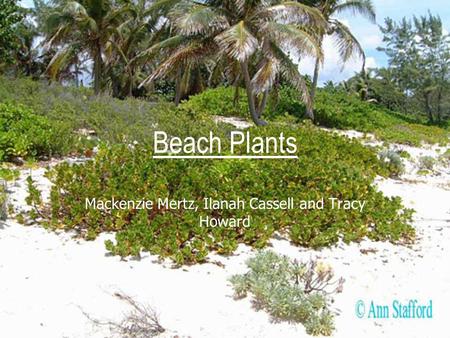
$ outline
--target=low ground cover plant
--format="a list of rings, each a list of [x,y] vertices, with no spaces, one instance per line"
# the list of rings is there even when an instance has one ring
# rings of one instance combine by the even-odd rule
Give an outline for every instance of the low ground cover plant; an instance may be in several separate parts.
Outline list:
[[[103,231],[116,231],[116,240],[106,242],[107,250],[120,256],[139,255],[142,250],[165,257],[169,257],[179,264],[186,264],[205,261],[210,250],[225,254],[231,254],[240,242],[259,248],[263,248],[276,230],[284,234],[295,244],[314,248],[331,245],[341,239],[347,242],[360,240],[365,237],[380,240],[398,241],[413,238],[414,232],[410,225],[411,211],[403,209],[400,198],[387,198],[371,184],[377,174],[389,175],[388,171],[382,165],[373,151],[354,141],[318,130],[313,126],[306,124],[299,127],[275,126],[251,129],[252,136],[276,135],[282,132],[288,137],[296,135],[299,161],[285,160],[243,161],[239,160],[216,161],[212,160],[180,160],[172,161],[151,159],[152,149],[139,144],[132,148],[127,145],[102,146],[95,158],[83,164],[70,165],[64,162],[48,172],[48,176],[53,184],[50,203],[39,207],[39,214],[44,216],[45,225],[51,228],[74,229],[83,237],[93,239]],[[191,199],[200,203],[206,197],[229,200],[239,197],[245,200],[255,197],[265,200],[282,200],[292,196],[299,200],[317,200],[331,197],[350,200],[367,200],[366,211],[348,210],[333,210],[329,207],[322,210],[249,210],[184,210],[101,210],[85,207],[86,198],[101,200],[154,200],[158,198],[181,199]],[[200,216],[215,218],[240,218],[251,215],[251,226],[247,228],[202,227],[198,225]],[[185,121],[184,132],[201,132],[202,128],[211,129],[225,141],[227,137],[221,126]]]
[[[249,269],[244,275],[233,275],[230,279],[237,299],[244,298],[251,295],[255,307],[266,311],[276,320],[280,320],[304,324],[307,334],[330,336],[334,329],[334,316],[329,307],[331,300],[331,295],[342,291],[344,282],[343,278],[334,281],[334,273],[330,267],[321,262],[313,261],[302,263],[277,254],[271,251],[261,251],[246,262]]]
[[[8,204],[8,183],[16,180],[20,176],[20,172],[17,170],[9,168],[5,166],[1,166],[0,169],[0,220],[6,220],[11,210],[11,205]]]
[[[65,88],[60,86],[47,87],[26,79],[0,82],[1,97],[11,103],[2,106],[17,110],[19,103],[27,104],[24,115],[36,114],[36,121],[41,120],[47,132],[59,123],[65,123],[69,129],[62,139],[79,128],[94,128],[102,144],[96,158],[84,164],[71,165],[62,163],[47,173],[53,184],[50,203],[46,204],[39,200],[38,193],[29,181],[33,217],[39,216],[49,228],[75,229],[83,238],[92,239],[103,231],[116,232],[116,240],[106,243],[108,250],[120,256],[139,255],[142,250],[165,257],[169,257],[179,264],[205,261],[210,250],[225,254],[232,253],[240,242],[259,248],[264,247],[275,231],[279,231],[296,244],[311,247],[329,246],[341,239],[347,242],[360,240],[366,236],[376,240],[398,241],[412,238],[415,232],[409,225],[411,211],[403,209],[400,199],[385,197],[371,185],[376,175],[389,175],[393,169],[383,166],[373,151],[364,147],[360,143],[321,131],[309,124],[275,123],[265,128],[251,128],[252,135],[271,136],[282,133],[295,136],[298,142],[299,161],[282,160],[248,161],[218,161],[206,160],[168,161],[151,159],[153,132],[158,129],[179,137],[208,135],[211,130],[226,144],[231,126],[214,123],[210,117],[214,106],[201,111],[183,106],[178,109],[166,102],[149,102],[132,99],[122,101],[100,96],[93,96],[88,89]],[[331,197],[342,199],[367,201],[366,212],[343,210],[270,210],[198,210],[120,210],[104,211],[85,208],[85,198],[132,200],[164,198],[175,199],[189,198],[200,201],[205,197],[230,200],[238,196],[244,199],[255,197],[265,200],[274,199],[281,200],[293,196],[299,200],[315,200]],[[217,218],[240,218],[251,215],[251,228],[211,228],[198,226],[199,215]],[[57,143],[44,138],[43,144],[53,147]],[[30,148],[29,153],[43,153]],[[219,100],[206,101],[218,105]]]
[[[16,169],[6,167],[0,167],[0,180],[3,180],[7,182],[9,181],[13,181],[19,178],[20,174],[20,171]]]

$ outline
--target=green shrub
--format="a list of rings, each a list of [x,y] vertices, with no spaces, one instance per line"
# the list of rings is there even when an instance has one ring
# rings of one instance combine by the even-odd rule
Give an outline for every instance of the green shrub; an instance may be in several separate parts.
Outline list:
[[[208,89],[201,93],[191,97],[187,100],[181,103],[180,108],[195,114],[214,115],[229,117],[239,117],[249,119],[250,117],[245,89],[240,87],[238,90],[238,96],[236,96],[236,87],[219,87],[217,88]],[[264,118],[274,120],[287,114],[294,117],[298,120],[304,116],[304,106],[300,98],[299,92],[289,86],[282,86],[275,91],[271,93],[264,114]]]
[[[39,208],[42,207],[43,202],[41,192],[36,188],[35,183],[32,178],[31,176],[28,176],[26,180],[27,185],[28,195],[25,199],[25,201],[27,205],[32,207],[31,211],[28,212],[28,217],[29,215],[31,219],[35,220],[39,217],[44,215],[40,212]]]
[[[449,131],[440,127],[409,123],[399,123],[390,125],[385,128],[380,127],[373,132],[381,140],[414,146],[421,146],[421,143],[445,145],[449,143]]]
[[[20,171],[15,169],[11,169],[2,167],[0,167],[0,179],[1,179],[7,182],[9,181],[13,181],[19,178],[20,174]]]
[[[425,176],[431,174],[432,172],[426,169],[420,169],[417,171],[417,175],[421,176]]]
[[[295,89],[291,87],[287,86],[281,86],[274,91],[271,95],[267,107],[267,114],[270,119],[275,120],[280,116],[289,115],[297,119],[297,121],[305,117],[305,107],[301,99],[299,92]]]
[[[71,137],[71,131],[60,123],[50,123],[47,118],[33,114],[31,110],[23,106],[18,106],[10,104],[0,104],[0,160],[8,160],[14,157],[30,157],[58,155],[67,152]]]
[[[195,115],[199,114],[216,115],[230,117],[237,117],[250,118],[245,90],[241,88],[238,89],[239,93],[236,99],[236,89],[233,87],[219,87],[217,88],[209,89],[197,95],[189,97],[189,100],[183,102],[180,106],[181,109],[191,112]]]
[[[379,157],[384,166],[385,166],[393,177],[397,177],[404,173],[404,164],[403,164],[401,156],[396,151],[385,149],[379,153]]]
[[[401,158],[409,160],[410,158],[411,160],[411,156],[410,153],[404,150],[400,150],[398,153]]]
[[[436,163],[436,161],[433,157],[429,156],[423,156],[419,158],[419,166],[420,170],[425,170],[432,171]]]
[[[265,309],[274,319],[305,324],[307,334],[330,336],[334,329],[334,316],[327,306],[331,302],[330,295],[336,292],[341,292],[344,280],[340,279],[338,285],[333,287],[333,272],[330,267],[313,260],[309,264],[292,261],[287,257],[278,255],[270,251],[261,251],[255,257],[248,260],[247,264],[249,271],[242,275],[234,275],[230,279],[237,298],[244,298],[250,293],[253,297],[253,301],[257,309]]]
[[[335,243],[341,238],[347,242],[359,240],[367,236],[375,240],[385,240],[396,241],[413,237],[414,231],[408,224],[412,212],[403,209],[399,198],[387,198],[371,184],[377,174],[387,175],[388,171],[382,166],[374,153],[357,142],[321,131],[308,124],[301,127],[274,126],[250,129],[252,136],[272,136],[283,132],[285,137],[296,136],[299,147],[298,152],[299,160],[233,160],[219,161],[202,159],[169,161],[151,159],[152,150],[139,144],[133,149],[125,145],[103,146],[93,160],[81,165],[59,164],[47,174],[53,184],[50,205],[41,208],[41,213],[46,213],[47,225],[54,228],[77,229],[83,237],[91,239],[104,231],[116,231],[116,242],[107,242],[108,251],[122,256],[137,255],[143,250],[165,257],[170,257],[180,264],[204,261],[210,251],[226,254],[232,253],[240,242],[259,248],[264,247],[275,231],[285,233],[295,244],[312,247],[321,247]],[[185,198],[201,201],[206,197],[225,200],[234,199],[238,196],[244,200],[256,197],[265,200],[282,200],[292,196],[299,200],[315,200],[331,197],[352,200],[356,199],[368,201],[364,212],[326,208],[322,210],[252,210],[248,208],[235,210],[112,210],[108,212],[85,207],[85,198],[101,200],[153,200],[164,198],[179,200]],[[198,227],[199,216],[221,218],[241,218],[251,215],[251,228]],[[184,121],[179,133],[196,132],[203,133],[205,128],[220,136],[227,142],[227,132],[220,126]]]

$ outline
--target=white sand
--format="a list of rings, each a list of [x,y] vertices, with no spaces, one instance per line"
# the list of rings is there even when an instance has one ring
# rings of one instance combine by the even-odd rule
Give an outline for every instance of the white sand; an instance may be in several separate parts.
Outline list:
[[[232,290],[227,280],[228,276],[246,271],[244,261],[255,252],[243,244],[232,258],[211,255],[211,261],[221,261],[225,267],[210,263],[172,270],[170,263],[158,263],[156,257],[144,253],[142,261],[131,260],[125,261],[106,255],[103,241],[114,236],[104,235],[92,242],[74,240],[68,233],[56,234],[35,226],[24,226],[10,220],[0,226],[0,336],[9,338],[18,337],[106,337],[109,332],[107,327],[95,327],[81,311],[87,312],[94,318],[105,320],[118,320],[128,308],[111,294],[120,291],[134,297],[137,301],[151,305],[160,313],[161,324],[171,330],[163,336],[218,337],[308,337],[302,325],[283,323],[271,323],[267,314],[253,310],[248,299],[236,301],[232,299]],[[437,169],[438,174],[422,177],[415,175],[416,165],[412,162],[408,164],[404,180],[379,179],[377,184],[385,194],[402,196],[406,205],[417,210],[414,223],[418,234],[417,243],[410,248],[368,241],[350,245],[340,244],[333,248],[317,251],[307,250],[292,246],[286,240],[272,240],[273,250],[300,259],[318,257],[333,266],[337,276],[345,277],[344,292],[336,296],[333,307],[337,312],[335,337],[448,337],[448,309],[450,299],[450,169],[442,166]],[[358,319],[355,314],[355,303],[360,299],[367,301],[372,300],[379,304],[389,304],[395,299],[402,301],[417,299],[424,302],[433,299],[433,320]],[[28,172],[23,172],[21,177],[12,188],[11,202],[18,208],[24,208],[25,180]],[[404,147],[416,159],[422,153],[437,157],[436,148],[424,149]],[[39,183],[40,188],[48,191],[48,181],[42,177],[44,169],[33,170],[33,176]],[[376,253],[362,254],[359,249],[377,249]]]

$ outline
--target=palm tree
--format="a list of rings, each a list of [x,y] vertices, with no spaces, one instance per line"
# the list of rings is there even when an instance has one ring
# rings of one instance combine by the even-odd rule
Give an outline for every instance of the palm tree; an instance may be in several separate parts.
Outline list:
[[[105,72],[108,76],[113,96],[118,97],[132,96],[139,84],[145,77],[142,72],[149,66],[144,64],[143,60],[137,58],[138,53],[168,36],[167,30],[162,27],[158,27],[159,23],[159,18],[154,12],[149,10],[148,0],[137,0],[129,4],[130,15],[117,27],[115,34],[110,37],[105,47]]]
[[[148,56],[162,53],[164,59],[142,84],[143,85],[163,76],[171,74],[182,78],[185,67],[203,64],[208,61],[221,62],[225,60],[229,69],[239,68],[245,85],[251,117],[256,125],[267,124],[261,118],[266,105],[269,92],[277,76],[282,75],[294,85],[303,95],[305,102],[309,103],[309,94],[304,80],[298,71],[298,67],[290,58],[287,51],[295,50],[298,55],[312,55],[321,60],[321,49],[315,37],[305,27],[325,28],[326,23],[318,10],[309,6],[293,1],[284,1],[206,0],[202,2],[190,1],[160,0],[155,3],[154,8],[160,9],[166,6],[167,17],[174,32],[173,36],[149,48],[145,53]]]
[[[307,4],[313,6],[320,10],[328,25],[325,30],[317,30],[318,38],[321,46],[324,38],[327,35],[332,37],[335,41],[341,58],[344,63],[348,61],[355,54],[360,56],[363,60],[363,72],[365,67],[365,54],[360,44],[351,32],[347,26],[334,17],[335,15],[347,12],[362,15],[374,23],[376,18],[374,7],[371,0],[303,0]],[[314,119],[314,115],[313,110],[318,81],[321,62],[320,58],[316,58],[310,98],[312,108],[307,110],[307,114],[309,118]]]
[[[44,65],[40,61],[40,56],[37,49],[34,48],[34,45],[39,36],[39,33],[32,20],[34,14],[32,9],[23,10],[26,14],[21,22],[16,25],[14,32],[16,43],[16,47],[12,52],[14,63],[12,67],[15,69],[15,76],[17,77],[20,75],[31,76],[34,78],[38,78]]]
[[[115,7],[112,0],[88,0],[68,1],[62,0],[55,10],[47,19],[48,29],[50,33],[46,42],[47,46],[58,45],[62,47],[49,64],[49,68],[58,68],[69,56],[75,53],[74,48],[80,49],[76,52],[86,51],[90,56],[93,61],[93,68],[94,90],[97,95],[100,91],[104,64],[103,56],[105,45],[122,21],[125,14],[128,10],[128,6]]]

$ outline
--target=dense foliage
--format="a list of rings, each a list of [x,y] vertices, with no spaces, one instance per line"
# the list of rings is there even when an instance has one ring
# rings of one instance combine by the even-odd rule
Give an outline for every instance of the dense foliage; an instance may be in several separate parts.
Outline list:
[[[356,15],[358,14],[365,17],[373,23],[376,23],[376,15],[374,6],[371,0],[354,0],[350,1],[334,0],[303,0],[306,4],[314,6],[319,9],[327,23],[327,30],[316,30],[319,40],[321,46],[323,46],[325,35],[334,41],[338,55],[343,63],[348,62],[352,57],[359,56],[363,61],[363,70],[365,62],[365,53],[359,42],[352,33],[347,25],[339,20],[339,16],[345,13]],[[310,95],[312,107],[306,110],[306,115],[314,120],[314,106],[321,64],[320,58],[316,58],[311,86],[311,91]]]
[[[402,211],[401,199],[384,197],[371,183],[377,173],[388,174],[372,151],[353,141],[317,130],[314,126],[304,125],[296,128],[278,127],[252,129],[252,135],[275,135],[283,131],[286,136],[295,135],[299,144],[298,161],[286,160],[247,161],[233,160],[222,161],[206,160],[169,161],[151,159],[151,150],[138,145],[132,149],[126,145],[103,147],[94,159],[84,164],[61,163],[49,172],[49,177],[53,183],[50,205],[40,207],[47,220],[47,226],[52,228],[75,229],[83,236],[91,239],[105,231],[117,231],[115,243],[107,241],[107,249],[122,256],[137,255],[143,250],[165,257],[170,257],[179,263],[203,262],[210,251],[228,254],[234,251],[239,243],[244,243],[257,247],[264,247],[275,231],[285,233],[295,244],[312,247],[321,247],[336,243],[340,238],[347,242],[359,240],[367,236],[375,240],[402,240],[411,238],[414,232],[408,224],[411,213],[406,210]],[[364,212],[326,207],[322,210],[304,210],[297,208],[290,210],[250,210],[247,205],[246,209],[230,210],[138,210],[132,209],[103,211],[86,206],[86,198],[101,200],[154,200],[158,198],[181,199],[192,199],[201,204],[204,197],[226,200],[231,200],[238,196],[245,201],[255,197],[265,200],[281,200],[293,196],[298,200],[315,200],[332,198],[366,200],[367,206]],[[251,228],[202,227],[198,225],[200,215],[216,218],[241,218],[251,214]],[[195,128],[187,121],[181,121],[182,125],[177,128],[180,134],[189,135],[202,129],[197,121]],[[221,126],[205,125],[210,129],[226,141],[226,133]],[[173,119],[172,124],[180,123]]]
[[[342,129],[352,129],[364,132],[374,133],[379,139],[387,141],[414,145],[418,145],[422,142],[431,143],[448,143],[450,134],[447,129],[438,127],[424,125],[422,121],[401,114],[362,100],[356,96],[350,95],[341,90],[335,89],[320,89],[317,94],[315,115],[316,123],[324,127]],[[245,98],[241,94],[235,101],[235,89],[231,87],[221,87],[212,89],[192,97],[181,105],[190,112],[212,113],[216,115],[245,117],[249,114],[245,104]],[[289,86],[283,86],[278,89],[277,94],[270,97],[268,102],[267,115],[270,119],[275,119],[286,114],[292,115],[299,120],[305,118],[306,109],[299,96],[298,92]]]
[[[9,52],[14,49],[18,47],[15,41],[14,31],[14,27],[23,17],[19,7],[16,0],[1,0],[0,3],[0,64],[6,61],[10,62],[12,61],[9,57]]]
[[[257,255],[246,262],[249,269],[245,274],[232,276],[230,280],[234,289],[236,298],[243,298],[249,294],[253,294],[253,302],[257,309],[264,309],[276,320],[285,320],[291,322],[298,322],[304,324],[308,334],[330,336],[334,329],[334,316],[328,307],[331,300],[331,294],[341,292],[345,280],[341,279],[337,283],[333,280],[334,274],[330,267],[321,262],[313,261],[306,263],[301,263],[270,251],[260,251]]]
[[[23,12],[26,16],[22,23],[12,22],[9,36],[13,35],[18,52],[10,45],[5,46],[6,53],[15,61],[13,66],[4,64],[0,71],[7,74],[24,75],[80,86],[85,73],[90,73],[95,93],[107,93],[120,98],[129,96],[140,97],[157,93],[162,83],[166,94],[174,92],[174,101],[176,105],[184,98],[220,84],[234,84],[245,88],[249,114],[257,125],[266,124],[262,119],[268,95],[281,81],[290,83],[303,97],[309,116],[313,119],[312,104],[318,77],[318,67],[323,58],[322,44],[325,34],[336,40],[343,63],[356,53],[364,58],[364,52],[349,28],[334,17],[338,13],[344,12],[366,16],[373,21],[376,15],[371,0],[295,1],[207,1],[199,2],[188,0],[168,1],[164,0],[152,1],[141,0],[129,2],[106,0],[49,1],[35,0],[33,8],[27,10],[11,7],[11,16]],[[316,58],[316,69],[312,89],[307,87],[304,77],[299,74],[298,59],[293,54],[302,57],[308,55]]]
[[[161,130],[180,137],[205,135],[211,131],[221,137],[224,143],[228,142],[228,133],[231,127],[214,123],[210,117],[217,107],[224,106],[223,115],[233,114],[233,104],[228,102],[234,97],[234,90],[227,88],[208,91],[177,108],[165,102],[153,103],[135,99],[119,100],[92,94],[90,90],[79,90],[57,86],[50,87],[28,80],[1,81],[0,90],[2,98],[14,104],[2,104],[9,110],[18,110],[35,121],[42,121],[46,137],[50,137],[55,125],[64,121],[69,129],[94,128],[101,141],[106,142],[94,159],[84,164],[61,163],[48,173],[53,185],[50,203],[43,205],[31,180],[29,186],[32,197],[27,200],[34,205],[33,214],[42,217],[50,228],[76,229],[82,236],[91,239],[104,231],[116,231],[116,241],[106,243],[110,251],[121,256],[138,255],[143,250],[174,259],[178,263],[204,262],[209,251],[231,253],[240,242],[263,248],[276,230],[283,233],[296,244],[314,247],[330,245],[341,239],[348,241],[360,240],[366,236],[376,240],[401,240],[411,238],[413,231],[407,224],[410,219],[410,211],[402,212],[401,200],[386,198],[371,185],[376,174],[390,175],[391,168],[382,164],[374,152],[353,141],[321,131],[310,125],[281,123],[262,129],[250,129],[253,135],[275,135],[281,132],[297,137],[299,161],[282,160],[270,161],[214,161],[208,160],[168,161],[151,159],[152,131]],[[163,198],[178,199],[185,197],[200,201],[206,196],[221,199],[234,199],[238,191],[241,198],[284,199],[291,196],[307,200],[332,197],[367,200],[366,212],[335,210],[243,210],[200,210],[196,212],[188,210],[170,210],[163,212],[143,210],[114,210],[107,212],[85,208],[85,198],[134,200]],[[197,226],[199,216],[240,218],[249,214],[252,218],[252,226],[248,229],[206,228]],[[269,105],[277,118],[276,107],[282,107],[287,94],[283,88],[278,98],[271,98]],[[18,103],[25,103],[30,109],[16,107]],[[28,132],[34,131],[40,124],[36,123]],[[296,107],[287,100],[285,107]],[[202,99],[202,95],[212,95],[208,100]],[[46,140],[44,144],[58,144]]]
[[[241,88],[236,89],[232,87],[218,87],[216,88],[207,90],[197,95],[189,97],[189,100],[185,101],[180,105],[181,109],[197,114],[211,114],[228,117],[237,117],[248,118],[248,107],[246,95],[243,95],[243,89]]]
[[[379,49],[387,53],[391,82],[399,91],[405,95],[405,99],[415,104],[415,108],[427,115],[430,122],[441,122],[449,117],[450,103],[447,98],[450,92],[450,35],[445,31],[441,18],[430,13],[426,16],[414,17],[411,21],[405,18],[398,23],[389,18],[385,20],[385,24],[381,29],[384,36],[383,40],[384,46]],[[417,115],[417,111],[412,113]]]
[[[175,129],[185,126],[192,126],[193,115],[187,111],[182,112],[175,109],[173,104],[165,102],[150,102],[131,98],[124,100],[114,99],[108,96],[95,96],[92,91],[86,88],[64,87],[56,84],[51,86],[28,79],[10,79],[0,78],[0,101],[9,102],[16,105],[24,105],[30,108],[37,115],[45,116],[54,125],[62,122],[75,132],[82,128],[92,129],[101,141],[112,143],[131,143],[135,141],[142,143],[151,143],[153,130],[162,130],[182,136],[183,132]],[[201,129],[201,122],[210,118],[197,113],[194,118],[200,122],[196,132],[200,135],[209,131],[208,125]],[[81,140],[85,146],[92,147],[94,140],[86,144],[86,140]],[[74,150],[78,149],[79,145],[74,145]],[[172,122],[178,120],[177,125]]]
[[[326,127],[342,129],[353,129],[364,132],[370,132],[375,134],[379,139],[391,142],[401,143],[419,146],[423,142],[432,144],[437,143],[448,144],[450,135],[448,130],[443,128],[425,125],[419,120],[385,109],[374,104],[362,101],[358,98],[339,91],[333,92],[323,90],[318,93],[316,105],[317,122]]]
[[[71,139],[71,130],[61,123],[51,122],[45,117],[33,114],[31,110],[21,106],[0,103],[0,160],[10,160],[15,157],[27,157],[48,156],[64,154],[70,149]]]

